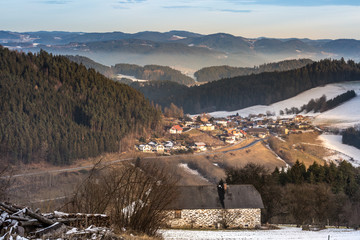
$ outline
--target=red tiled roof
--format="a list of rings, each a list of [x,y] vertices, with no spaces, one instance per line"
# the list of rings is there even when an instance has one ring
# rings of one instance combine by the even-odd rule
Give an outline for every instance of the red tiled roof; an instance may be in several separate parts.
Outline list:
[[[182,128],[178,125],[175,125],[171,128],[177,130],[177,131],[181,131],[184,129]]]

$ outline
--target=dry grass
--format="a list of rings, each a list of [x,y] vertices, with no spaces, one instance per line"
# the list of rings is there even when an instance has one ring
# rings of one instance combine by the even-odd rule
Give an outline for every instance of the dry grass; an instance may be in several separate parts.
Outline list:
[[[297,160],[304,163],[306,167],[316,162],[320,164],[324,164],[325,162],[322,158],[326,156],[327,150],[321,146],[319,141],[317,139],[318,133],[310,132],[311,133],[295,134],[291,134],[285,137],[285,141],[281,141],[280,139],[273,137],[269,140],[270,145],[277,154],[285,160],[288,164],[293,165]]]
[[[225,178],[225,168],[230,167],[240,168],[244,166],[248,163],[254,163],[263,165],[271,172],[276,166],[280,167],[285,166],[284,162],[277,158],[273,151],[269,150],[264,143],[260,142],[249,148],[226,153],[220,152],[238,148],[245,146],[254,141],[253,137],[244,140],[239,144],[230,146],[202,154],[191,154],[163,157],[159,157],[152,153],[146,153],[134,152],[105,154],[96,158],[85,160],[80,160],[70,166],[63,167],[53,166],[43,163],[22,166],[19,171],[30,172],[37,172],[44,171],[45,173],[31,176],[17,177],[12,189],[10,198],[15,202],[45,209],[55,209],[61,202],[61,200],[40,202],[40,200],[57,198],[70,195],[77,184],[85,177],[87,172],[94,163],[100,159],[104,162],[111,162],[121,159],[130,158],[135,159],[138,157],[145,161],[156,161],[165,165],[175,173],[179,179],[179,185],[204,185],[217,183],[221,179]],[[325,162],[321,159],[327,154],[327,150],[321,146],[317,146],[318,142],[316,133],[304,133],[302,134],[292,134],[286,137],[286,143],[274,137],[275,148],[275,152],[283,157],[289,164],[293,164],[297,160],[302,161],[307,167],[315,161],[321,164]],[[195,169],[208,180],[203,179],[197,175],[190,173],[183,168],[179,167],[179,163],[187,163],[190,168]],[[89,166],[89,169],[76,170],[54,173],[48,171],[82,166]],[[194,137],[205,135],[199,131],[194,131],[190,136]]]
[[[271,151],[267,148],[265,144],[261,142],[259,142],[253,146],[249,148],[227,153],[222,157],[224,159],[223,164],[227,167],[233,167],[237,168],[244,167],[248,163],[253,163],[265,166],[268,170],[272,171],[276,166],[281,167],[286,165],[282,160],[278,159],[276,155]]]
[[[228,146],[221,148],[216,150],[216,152],[226,151],[235,149],[243,147],[251,143],[256,140],[254,138],[250,137],[251,138],[247,138],[243,139],[238,143]]]
[[[190,141],[197,142],[203,142],[209,146],[214,147],[221,146],[225,146],[225,143],[219,139],[215,136],[213,136],[211,132],[202,132],[198,130],[194,129],[193,129],[185,134],[189,135],[188,136],[188,138]]]

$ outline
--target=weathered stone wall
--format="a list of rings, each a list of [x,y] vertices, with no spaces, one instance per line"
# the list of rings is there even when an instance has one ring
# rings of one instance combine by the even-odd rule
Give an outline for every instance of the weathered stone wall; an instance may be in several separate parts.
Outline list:
[[[252,209],[247,209],[185,209],[181,210],[181,217],[176,219],[175,215],[175,211],[168,211],[168,222],[167,220],[168,227],[175,228],[221,228],[225,227],[232,228],[254,228],[261,225],[261,211],[258,207],[257,209]]]

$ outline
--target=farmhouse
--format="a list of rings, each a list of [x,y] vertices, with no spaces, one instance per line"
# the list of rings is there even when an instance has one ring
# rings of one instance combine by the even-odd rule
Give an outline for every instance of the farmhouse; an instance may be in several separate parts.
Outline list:
[[[269,135],[269,130],[264,128],[249,128],[247,131],[247,133],[251,135],[261,137],[259,138],[264,138]]]
[[[179,125],[174,125],[174,126],[170,128],[169,132],[172,134],[181,134],[183,130],[183,128]]]
[[[197,151],[205,151],[207,150],[206,145],[204,142],[195,142],[193,147],[195,147],[193,148]]]
[[[179,195],[175,201],[168,207],[168,217],[167,226],[173,228],[204,228],[206,229],[228,227],[226,228],[255,228],[261,225],[261,208],[263,208],[263,203],[259,192],[251,185],[225,185],[185,186],[179,186]]]

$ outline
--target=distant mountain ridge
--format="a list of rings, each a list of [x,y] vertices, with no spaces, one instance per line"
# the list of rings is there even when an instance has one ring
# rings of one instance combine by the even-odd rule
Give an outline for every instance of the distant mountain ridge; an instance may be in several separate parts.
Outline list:
[[[153,32],[149,31],[131,34],[120,32],[96,33],[68,32],[20,32],[0,31],[0,44],[12,49],[35,52],[41,49],[57,54],[66,54],[87,56],[96,61],[106,65],[113,65],[117,63],[127,63],[141,65],[153,64],[191,68],[196,70],[204,67],[220,65],[225,65],[246,67],[289,59],[308,58],[315,60],[330,58],[340,59],[342,57],[360,61],[360,41],[353,39],[325,39],[317,40],[292,38],[286,39],[260,38],[246,38],[224,33],[220,33],[205,35],[185,31]]]

